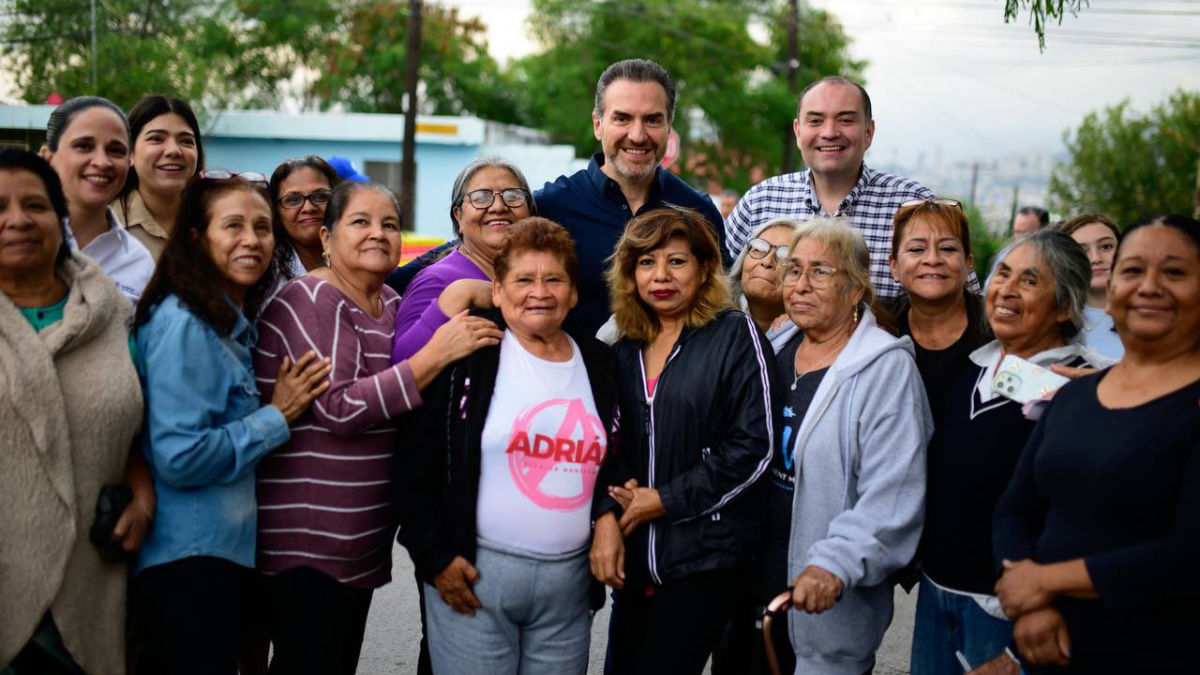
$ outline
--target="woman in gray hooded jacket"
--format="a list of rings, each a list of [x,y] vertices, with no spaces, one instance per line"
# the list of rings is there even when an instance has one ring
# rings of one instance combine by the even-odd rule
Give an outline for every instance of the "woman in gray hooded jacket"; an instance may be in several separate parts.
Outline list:
[[[789,257],[781,267],[785,311],[795,324],[794,334],[776,353],[776,367],[785,391],[780,452],[775,453],[769,479],[769,529],[761,577],[774,594],[790,583],[793,588],[788,627],[797,665],[788,672],[839,675],[858,675],[872,670],[876,653],[893,615],[893,585],[889,578],[912,559],[921,535],[925,487],[925,448],[934,428],[909,338],[898,338],[879,326],[887,315],[871,311],[877,300],[869,281],[869,252],[862,236],[840,221],[818,218],[798,228],[791,242]]]

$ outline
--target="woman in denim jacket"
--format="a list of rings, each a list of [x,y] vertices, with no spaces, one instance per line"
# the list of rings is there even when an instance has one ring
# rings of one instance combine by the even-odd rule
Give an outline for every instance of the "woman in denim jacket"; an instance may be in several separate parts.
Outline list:
[[[262,406],[251,365],[256,332],[251,320],[275,282],[271,217],[263,175],[205,171],[188,185],[177,226],[136,312],[137,365],[147,403],[143,451],[151,467],[158,498],[157,516],[137,563],[135,591],[147,629],[143,671],[158,673],[236,673],[242,580],[254,568],[256,520],[254,467],[265,454],[289,439],[288,427],[328,385],[329,363],[308,353],[293,364],[284,359],[270,404]]]

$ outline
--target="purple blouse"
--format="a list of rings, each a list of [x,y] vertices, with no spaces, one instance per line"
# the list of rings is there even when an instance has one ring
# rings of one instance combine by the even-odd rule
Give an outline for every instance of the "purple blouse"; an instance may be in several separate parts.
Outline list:
[[[466,278],[490,281],[489,277],[456,248],[444,258],[418,273],[407,289],[396,317],[395,328],[395,339],[392,349],[392,363],[396,364],[411,357],[429,341],[436,330],[450,319],[440,308],[437,300],[446,287],[455,281]]]

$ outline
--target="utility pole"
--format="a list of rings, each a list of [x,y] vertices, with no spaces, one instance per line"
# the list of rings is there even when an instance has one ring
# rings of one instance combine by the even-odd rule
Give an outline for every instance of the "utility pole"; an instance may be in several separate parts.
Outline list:
[[[421,0],[409,0],[409,14],[407,25],[405,63],[405,76],[406,104],[401,164],[401,186],[402,222],[405,229],[415,229],[415,184],[416,180],[415,141],[417,109],[417,94],[421,44],[422,4]]]
[[[789,0],[789,5],[787,55],[787,78],[788,88],[794,100],[798,92],[797,77],[800,63],[798,56],[798,30],[800,18],[799,0]],[[788,124],[783,131],[784,152],[783,159],[782,173],[790,173],[796,169],[795,154],[797,150],[795,137],[792,125]]]
[[[96,4],[95,0],[90,0],[91,44],[91,66],[92,72],[91,76],[92,94],[99,95],[98,87],[97,83],[98,79],[98,60],[97,37],[97,27]]]
[[[972,174],[970,192],[970,204],[975,205],[976,201],[978,180],[979,176],[980,164],[978,160],[977,160],[972,163]]]

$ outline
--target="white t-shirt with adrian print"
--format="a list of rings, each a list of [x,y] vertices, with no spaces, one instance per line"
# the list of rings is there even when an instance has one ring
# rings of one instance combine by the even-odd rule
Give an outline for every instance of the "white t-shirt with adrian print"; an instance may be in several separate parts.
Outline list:
[[[480,487],[477,504],[477,532],[480,537],[508,546],[540,554],[555,555],[583,549],[590,537],[590,508],[598,470],[607,451],[607,434],[598,416],[588,377],[577,343],[571,341],[572,357],[566,362],[545,361],[528,352],[508,330],[500,346],[500,359],[494,393],[482,434]]]

